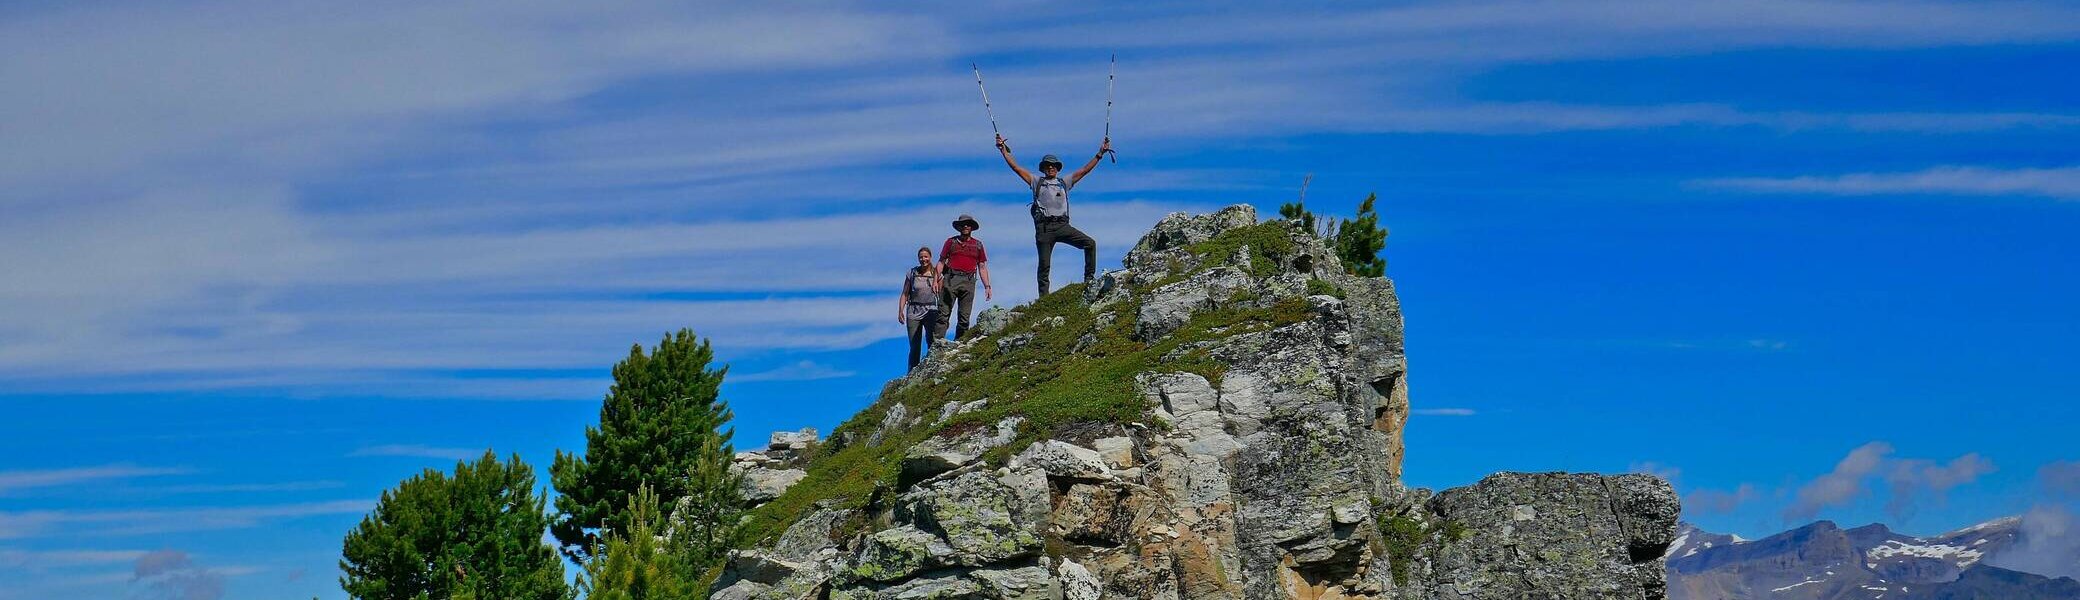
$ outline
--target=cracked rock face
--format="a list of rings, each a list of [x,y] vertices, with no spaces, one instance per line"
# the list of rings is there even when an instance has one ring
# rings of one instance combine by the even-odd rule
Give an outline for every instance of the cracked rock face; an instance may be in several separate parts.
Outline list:
[[[1567,590],[1567,598],[1602,599],[1665,598],[1664,554],[1674,538],[1679,499],[1666,481],[1647,475],[1611,476],[1557,473],[1506,473],[1489,476],[1473,486],[1448,490],[1427,501],[1425,508],[1432,522],[1453,522],[1457,539],[1428,539],[1411,560],[1416,577],[1432,586],[1422,598],[1485,599],[1522,598],[1524,590]]]
[[[1665,482],[1643,475],[1503,474],[1434,495],[1401,486],[1402,432],[1409,409],[1400,312],[1391,281],[1350,276],[1316,237],[1281,222],[1258,224],[1253,208],[1238,205],[1209,215],[1171,214],[1138,242],[1120,269],[1080,292],[1090,331],[1069,331],[1062,317],[1021,318],[1032,307],[983,313],[971,338],[949,346],[906,378],[889,384],[875,421],[860,424],[859,444],[921,439],[891,455],[895,471],[866,498],[818,504],[773,541],[734,553],[714,591],[717,598],[1260,599],[1661,598],[1664,594],[1660,557],[1675,533],[1676,498]],[[1143,410],[1139,418],[1058,426],[1035,441],[1031,426],[1045,415],[1018,416],[1016,398],[946,396],[915,407],[888,400],[896,392],[940,385],[985,356],[1025,358],[1048,335],[1077,352],[1103,342],[1100,329],[1117,326],[1129,342],[1168,352],[1129,377]],[[1275,316],[1235,325],[1207,325],[1204,314],[1250,309]]]

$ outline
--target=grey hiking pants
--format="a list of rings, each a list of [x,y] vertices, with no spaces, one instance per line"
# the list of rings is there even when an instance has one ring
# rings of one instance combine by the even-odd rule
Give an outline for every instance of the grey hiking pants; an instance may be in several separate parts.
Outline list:
[[[971,313],[976,299],[977,277],[976,273],[965,273],[949,270],[945,273],[939,310],[940,316],[934,334],[935,339],[943,339],[950,322],[954,321],[954,339],[959,339],[970,325]]]
[[[922,356],[934,340],[932,336],[942,333],[944,329],[940,324],[941,311],[935,306],[932,310],[923,313],[920,317],[907,319],[906,323],[909,345],[908,367],[913,370],[921,361]]]
[[[1045,296],[1050,290],[1051,257],[1056,243],[1065,243],[1084,251],[1083,280],[1087,282],[1095,278],[1097,255],[1095,240],[1071,225],[1066,217],[1037,217],[1035,221],[1036,243],[1038,254],[1037,284],[1040,295]]]

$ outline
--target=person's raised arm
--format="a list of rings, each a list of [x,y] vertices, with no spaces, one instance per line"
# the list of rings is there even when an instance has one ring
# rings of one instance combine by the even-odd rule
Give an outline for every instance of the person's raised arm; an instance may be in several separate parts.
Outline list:
[[[1034,175],[1019,164],[1013,156],[1007,140],[999,134],[996,138],[996,145],[1007,164],[1029,187],[1033,185]]]
[[[1077,183],[1097,166],[1106,152],[1110,151],[1109,138],[1105,138],[1101,143],[1101,147],[1097,153],[1090,161],[1072,174],[1068,180],[1068,185],[1073,188]]]

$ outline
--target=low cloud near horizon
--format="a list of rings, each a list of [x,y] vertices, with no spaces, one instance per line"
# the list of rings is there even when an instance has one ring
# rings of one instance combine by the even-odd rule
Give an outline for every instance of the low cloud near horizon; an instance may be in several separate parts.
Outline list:
[[[139,556],[133,565],[132,586],[141,589],[143,598],[154,600],[220,600],[225,594],[225,573],[199,566],[187,552],[169,549],[162,549]]]
[[[1844,506],[1877,493],[1881,482],[1887,497],[1886,510],[1896,521],[1910,518],[1917,503],[1932,500],[1941,503],[1952,488],[1976,481],[1979,477],[1995,470],[1992,462],[1973,452],[1959,456],[1943,464],[1931,460],[1893,457],[1894,446],[1877,440],[1855,448],[1839,461],[1833,470],[1797,487],[1792,504],[1780,512],[1786,523],[1813,519],[1824,509]]]

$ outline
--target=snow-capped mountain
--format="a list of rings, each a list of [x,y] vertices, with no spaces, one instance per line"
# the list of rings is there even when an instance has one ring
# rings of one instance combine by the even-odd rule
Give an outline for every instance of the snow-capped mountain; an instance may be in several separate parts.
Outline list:
[[[1684,523],[1667,554],[1670,600],[1727,600],[1761,598],[1796,600],[1997,598],[2013,600],[2080,600],[2080,581],[2010,571],[1985,563],[2020,545],[2023,533],[2019,518],[2004,518],[1932,537],[1915,537],[1893,532],[1882,525],[1874,524],[1845,530],[1826,520],[1751,542],[1729,535],[1710,533]]]

